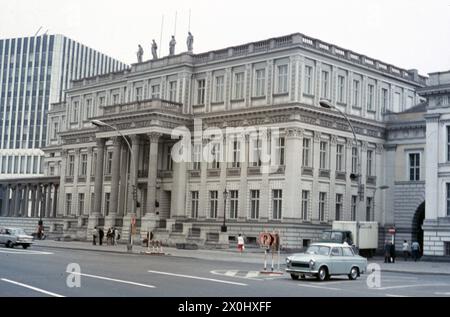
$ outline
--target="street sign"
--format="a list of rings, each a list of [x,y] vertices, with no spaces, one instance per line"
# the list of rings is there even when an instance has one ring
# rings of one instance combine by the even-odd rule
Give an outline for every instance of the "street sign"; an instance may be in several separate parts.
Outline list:
[[[260,245],[266,247],[270,247],[272,244],[274,240],[274,238],[270,233],[264,232],[262,233],[260,233],[259,238]]]
[[[392,227],[393,228],[389,228],[388,231],[390,234],[395,234],[396,233],[396,229]]]

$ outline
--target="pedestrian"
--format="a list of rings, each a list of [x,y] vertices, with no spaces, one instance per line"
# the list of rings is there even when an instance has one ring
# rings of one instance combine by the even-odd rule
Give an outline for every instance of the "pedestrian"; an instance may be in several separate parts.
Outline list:
[[[420,250],[420,246],[418,242],[416,241],[414,241],[411,246],[412,252],[413,257],[415,262],[416,262],[419,257]]]
[[[102,228],[99,228],[99,245],[102,245],[104,234],[104,232]]]
[[[112,227],[111,230],[111,243],[112,245],[116,245],[115,238],[115,233],[117,229],[114,227]]]
[[[97,235],[98,237],[98,231],[97,227],[94,227],[93,234],[93,245],[96,245]]]
[[[409,256],[409,245],[407,241],[408,240],[404,240],[402,247],[403,255],[404,257],[404,261],[407,261],[407,259]]]
[[[244,239],[240,233],[239,232],[238,239],[238,249],[241,255],[244,250],[245,248],[244,242]]]
[[[395,245],[396,244],[392,243],[390,245],[390,252],[391,262],[394,263],[395,263],[396,254]]]
[[[111,243],[111,237],[112,231],[111,233],[111,228],[109,228],[106,235],[107,239],[107,245],[110,245]]]
[[[384,263],[390,263],[390,250],[391,252],[390,246],[388,240],[385,241],[384,250]]]
[[[117,245],[118,241],[120,238],[120,234],[118,229],[116,228],[115,227],[114,234],[114,245]]]

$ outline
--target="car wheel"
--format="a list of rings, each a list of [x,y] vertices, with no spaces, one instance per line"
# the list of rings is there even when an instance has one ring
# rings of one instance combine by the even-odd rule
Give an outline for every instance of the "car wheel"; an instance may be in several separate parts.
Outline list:
[[[8,248],[13,248],[12,242],[11,241],[7,241],[6,245],[4,245]]]
[[[294,280],[298,280],[299,278],[299,276],[295,274],[291,274],[291,278]]]
[[[350,274],[348,276],[350,280],[356,280],[359,274],[359,271],[357,267],[352,267]]]
[[[29,246],[30,245],[22,245],[23,249],[27,249]]]
[[[306,275],[303,274],[299,277],[302,279],[306,279]]]
[[[329,276],[328,275],[328,271],[326,267],[324,266],[320,268],[318,272],[317,277],[319,281],[323,281],[327,280]]]

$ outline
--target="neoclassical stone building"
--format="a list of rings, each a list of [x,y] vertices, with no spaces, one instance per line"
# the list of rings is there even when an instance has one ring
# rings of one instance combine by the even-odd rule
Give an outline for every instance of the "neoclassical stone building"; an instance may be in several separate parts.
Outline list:
[[[56,230],[61,226],[66,233],[86,238],[95,225],[120,227],[125,237],[129,234],[130,223],[135,216],[138,231],[142,236],[152,230],[157,237],[169,242],[186,241],[225,244],[240,231],[252,242],[262,230],[279,230],[285,247],[300,247],[315,239],[334,220],[374,220],[380,223],[382,230],[394,225],[395,198],[391,195],[396,185],[391,177],[392,156],[389,151],[396,145],[386,137],[394,132],[389,122],[391,114],[407,111],[423,101],[416,91],[426,85],[425,79],[414,70],[405,70],[298,33],[290,35],[199,54],[183,53],[135,64],[125,71],[73,81],[64,103],[54,104],[48,115],[49,129],[55,126],[61,127],[60,131],[49,131],[46,150],[46,175],[57,178],[38,208],[23,207],[23,212],[12,210],[9,215],[35,217],[52,202],[57,205],[47,221]],[[219,159],[208,162],[200,158],[200,149],[193,147],[191,162],[177,162],[171,157],[172,149],[180,140],[172,138],[173,129],[181,126],[190,130],[194,140],[194,129],[201,120],[202,131],[218,128],[224,131],[231,128],[269,128],[270,133],[226,135],[224,142],[213,142],[214,134],[199,140],[200,145],[212,146],[214,154],[231,158],[224,162]],[[351,129],[344,117],[336,110],[319,107],[319,100],[326,100],[347,115],[357,135],[358,145],[354,143]],[[267,146],[278,167],[266,173],[261,153]],[[37,196],[29,194],[27,180],[22,180],[22,186],[7,184],[33,202]],[[358,173],[358,159],[361,166],[361,188],[349,173]],[[224,221],[228,227],[226,234],[219,232]],[[92,124],[92,120],[99,120],[106,124],[100,127]],[[126,138],[127,142],[113,129],[118,129]],[[391,186],[386,191],[379,188],[386,185]]]

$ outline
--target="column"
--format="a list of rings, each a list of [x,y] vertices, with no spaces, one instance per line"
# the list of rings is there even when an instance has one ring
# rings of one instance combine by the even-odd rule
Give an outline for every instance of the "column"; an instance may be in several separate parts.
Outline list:
[[[28,213],[29,207],[30,198],[29,198],[31,190],[30,191],[31,184],[27,184],[25,190],[24,204],[22,212],[22,216],[24,217],[28,217]]]
[[[97,217],[101,216],[101,212],[103,193],[103,171],[104,165],[105,147],[106,139],[97,139],[97,156],[95,176],[94,190],[95,196],[94,207],[93,211],[91,208],[91,213]]]
[[[335,187],[336,173],[336,155],[337,135],[331,135],[330,140],[330,147],[328,163],[328,167],[330,171],[330,175],[329,196],[329,201],[328,216],[327,220],[330,221],[336,220],[336,191]],[[343,220],[343,214],[340,215],[341,219],[339,220]],[[342,210],[344,208],[344,204],[343,206]],[[340,211],[343,212],[343,210]]]
[[[158,148],[158,144],[159,138],[163,135],[159,133],[150,133],[148,136],[150,140],[149,154],[148,173],[147,196],[147,202],[146,207],[147,205],[146,215],[151,216],[155,216],[156,187],[157,171]],[[175,177],[174,179],[173,186],[175,186]],[[172,193],[172,201],[173,199],[174,193]],[[174,208],[173,206],[170,208]]]
[[[63,149],[61,152],[61,159],[60,180],[60,194],[59,192],[61,198],[58,203],[58,208],[60,212],[64,216],[66,216],[66,210],[64,205],[65,197],[66,197],[65,192],[65,176],[66,172],[67,154],[68,154],[67,150]]]
[[[207,182],[208,162],[203,157],[203,148],[208,144],[209,140],[205,139],[201,139],[202,145],[202,156],[200,165],[201,171],[201,175],[199,195],[199,219],[204,219],[209,217],[209,214],[207,209],[208,207],[209,198],[209,194],[207,188]]]
[[[10,195],[11,185],[9,184],[7,184],[5,192],[4,197],[3,209],[2,216],[9,216],[10,199]]]
[[[52,206],[52,190],[53,184],[49,183],[47,189],[46,207],[46,209],[45,214],[47,218],[50,218],[51,214]]]
[[[318,205],[319,197],[319,192],[320,192],[318,179],[319,179],[320,154],[320,145],[321,133],[317,131],[314,131],[313,144],[313,157],[312,155],[313,161],[313,181],[311,197],[312,197],[311,206],[312,210],[311,215],[311,220],[314,221],[314,220],[319,221],[319,203]]]
[[[352,173],[352,149],[354,145],[354,138],[346,138],[346,153],[345,158],[346,176],[345,203],[344,205],[343,220],[353,220],[352,215],[351,204],[353,192],[352,182],[350,178],[350,174]]]
[[[36,190],[37,190],[36,200],[35,205],[35,215],[36,217],[40,217],[41,216],[42,206],[42,189],[41,184],[37,184]]]
[[[245,221],[248,217],[247,213],[248,195],[248,179],[247,181],[249,158],[249,150],[250,152],[249,143],[249,134],[240,134],[240,144],[241,156],[243,156],[243,160],[241,160],[241,175],[239,189],[239,198],[238,217],[239,221]]]
[[[363,200],[359,200],[358,205],[358,212],[359,218],[357,218],[357,220],[362,221],[366,221],[366,206],[367,188],[366,184],[367,172],[367,156],[368,142],[366,141],[362,141],[361,144],[361,150],[359,160],[360,158],[361,170],[360,176],[361,178],[361,185],[363,186],[364,190]],[[360,197],[357,198],[360,199]]]
[[[41,210],[42,218],[46,217],[47,203],[47,193],[49,189],[48,188],[48,184],[43,184],[42,191],[42,195],[41,199],[42,203],[41,206]]]
[[[136,214],[136,206],[135,201],[133,198],[133,189],[135,188],[137,196],[137,183],[138,163],[138,159],[140,144],[140,137],[137,135],[131,135],[132,146],[131,161],[130,172],[129,189],[128,204],[128,208],[127,213]]]
[[[36,207],[36,185],[33,184],[31,187],[31,217],[33,218],[37,216],[35,209]]]
[[[57,216],[57,212],[58,198],[58,190],[59,186],[60,185],[56,184],[54,186],[54,195],[53,202],[52,207],[53,205],[51,217],[54,218],[58,217]],[[86,198],[85,199],[86,201]]]
[[[268,149],[264,149],[264,145],[262,146],[261,163],[260,171],[261,171],[260,199],[260,219],[265,222],[273,217],[269,214],[270,207],[270,203],[272,198],[269,180],[270,166],[270,162],[271,161],[267,162],[262,158],[268,155],[268,150],[270,149],[271,135],[270,130],[264,131],[259,131],[259,136],[262,140],[262,144],[266,144],[267,148]]]
[[[283,219],[293,219],[300,220],[301,192],[301,178],[302,156],[302,150],[303,130],[296,128],[287,128],[285,135],[286,144],[285,171],[285,189],[283,195],[284,200],[286,205],[284,211]]]
[[[121,137],[115,137],[113,140],[113,147],[112,168],[111,185],[110,208],[110,213],[109,213],[111,217],[115,217],[117,215],[118,209],[119,182],[120,172],[120,159],[121,141]]]
[[[179,162],[173,162],[173,178],[171,200],[171,218],[181,218],[186,217],[186,196],[187,176],[186,178],[187,170],[187,163],[184,159]],[[183,146],[183,151],[187,150],[185,146]],[[151,200],[149,204],[152,204]],[[224,165],[226,163],[221,163]],[[156,193],[156,189],[154,192]],[[187,141],[190,142],[190,140]]]
[[[128,171],[128,145],[127,147],[124,143],[121,148],[120,171],[120,175],[119,198],[119,202],[118,213],[121,217],[122,216],[126,213],[125,212],[127,206],[126,201],[126,196],[128,184],[128,179],[127,175]]]
[[[18,217],[19,216],[20,204],[20,200],[21,186],[19,183],[16,187],[15,191],[14,200],[14,217]]]

